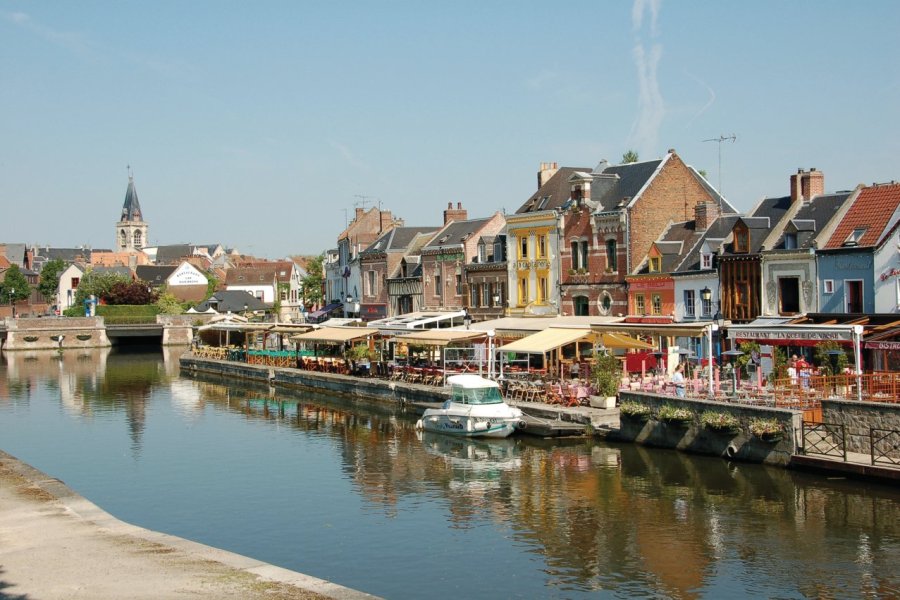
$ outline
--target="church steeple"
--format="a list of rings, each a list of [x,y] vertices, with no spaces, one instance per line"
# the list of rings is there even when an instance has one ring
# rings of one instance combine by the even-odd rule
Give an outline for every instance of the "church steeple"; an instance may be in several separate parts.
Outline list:
[[[144,221],[130,166],[128,168],[129,180],[120,219],[116,226],[116,246],[118,250],[127,252],[140,251],[146,244],[148,240],[148,225]]]

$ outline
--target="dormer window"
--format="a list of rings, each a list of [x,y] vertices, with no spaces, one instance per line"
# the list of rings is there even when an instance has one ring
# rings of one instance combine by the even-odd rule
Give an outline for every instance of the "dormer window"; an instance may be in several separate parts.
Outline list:
[[[862,238],[866,232],[868,228],[857,228],[849,235],[842,245],[845,246],[857,246]]]
[[[649,262],[649,272],[653,273],[657,273],[661,271],[661,257],[658,256],[654,257],[650,257]]]
[[[477,251],[477,262],[482,263],[486,263],[486,248],[484,243],[479,243]]]
[[[734,253],[748,253],[750,250],[750,237],[749,230],[743,226],[739,228],[735,228],[734,233]]]
[[[707,270],[712,269],[712,261],[713,257],[712,253],[706,252],[701,254],[701,264],[700,269]]]
[[[797,249],[798,245],[797,232],[791,232],[789,233],[785,233],[784,240],[784,249]]]

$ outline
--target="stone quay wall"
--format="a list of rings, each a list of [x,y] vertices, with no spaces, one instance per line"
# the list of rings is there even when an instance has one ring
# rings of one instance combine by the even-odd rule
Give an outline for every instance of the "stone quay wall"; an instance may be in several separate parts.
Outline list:
[[[7,351],[34,350],[48,350],[108,347],[112,344],[106,334],[104,319],[100,317],[80,317],[76,318],[48,317],[46,318],[9,318],[4,320],[7,334],[3,349]]]
[[[846,437],[847,451],[867,454],[871,453],[871,429],[900,431],[900,403],[888,403],[860,402],[852,400],[829,399],[822,401],[823,421],[826,423],[843,425]],[[896,459],[900,459],[900,450],[881,448],[881,451]]]
[[[651,407],[651,416],[645,420],[620,416],[620,429],[609,434],[608,439],[639,443],[657,447],[676,449],[692,453],[718,456],[729,459],[768,464],[786,467],[799,446],[801,429],[802,413],[798,411],[701,400],[685,399],[638,392],[619,392],[619,402],[632,401]],[[736,432],[723,433],[706,428],[700,422],[700,414],[707,410],[734,415],[741,424]],[[765,441],[751,434],[749,430],[749,421],[754,418],[775,419],[780,423],[784,431],[781,439],[774,441]],[[657,415],[660,408],[665,405],[689,409],[693,414],[692,420],[686,423],[673,423],[660,420]]]

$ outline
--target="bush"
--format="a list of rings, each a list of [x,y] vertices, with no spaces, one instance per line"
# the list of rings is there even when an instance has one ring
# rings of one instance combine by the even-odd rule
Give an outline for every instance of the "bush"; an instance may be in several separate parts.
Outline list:
[[[777,419],[771,418],[754,418],[750,420],[749,427],[750,432],[755,436],[762,438],[770,438],[777,437],[783,434],[783,429],[781,424]]]
[[[651,413],[651,408],[647,405],[632,401],[625,401],[620,404],[619,409],[621,415],[632,418],[641,419],[645,419],[649,417]]]
[[[673,406],[669,404],[665,404],[658,410],[658,418],[663,421],[674,422],[685,422],[693,420],[694,414],[692,410],[686,408]]]
[[[736,431],[740,429],[740,423],[739,419],[730,413],[714,411],[704,411],[700,416],[700,423],[707,428],[717,431]]]
[[[621,374],[621,366],[619,360],[613,355],[609,353],[595,353],[593,362],[591,375],[596,385],[598,395],[605,397],[617,396]]]

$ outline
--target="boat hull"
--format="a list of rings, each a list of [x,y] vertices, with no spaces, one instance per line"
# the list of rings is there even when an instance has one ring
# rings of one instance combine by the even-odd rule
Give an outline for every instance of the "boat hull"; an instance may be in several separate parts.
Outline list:
[[[476,421],[472,419],[461,417],[425,415],[420,422],[420,428],[425,431],[465,437],[506,438],[516,430],[519,418],[512,422]]]

